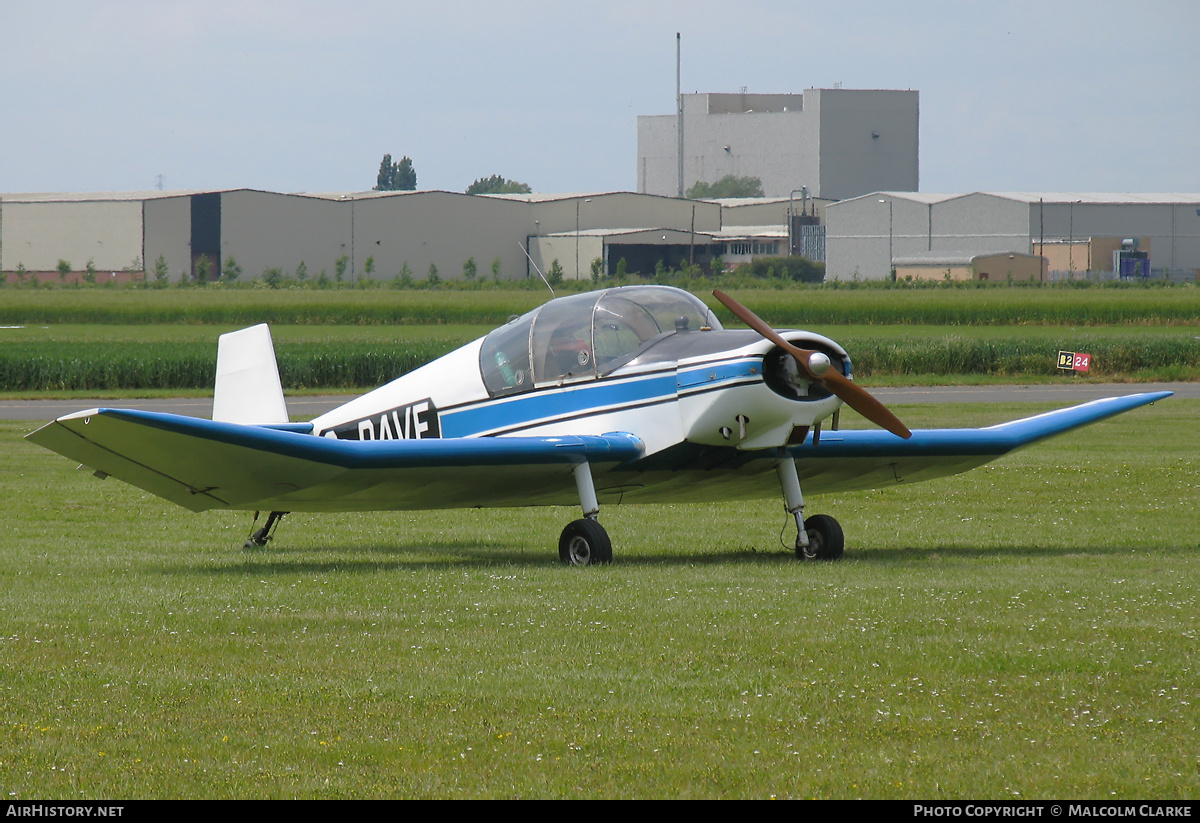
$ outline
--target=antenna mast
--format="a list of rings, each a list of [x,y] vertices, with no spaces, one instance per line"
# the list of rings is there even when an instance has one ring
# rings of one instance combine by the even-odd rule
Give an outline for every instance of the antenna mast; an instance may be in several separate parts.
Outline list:
[[[681,89],[681,73],[680,69],[681,41],[681,33],[677,32],[677,61],[676,70],[677,112],[677,195],[681,200],[684,196],[684,137],[683,104]]]

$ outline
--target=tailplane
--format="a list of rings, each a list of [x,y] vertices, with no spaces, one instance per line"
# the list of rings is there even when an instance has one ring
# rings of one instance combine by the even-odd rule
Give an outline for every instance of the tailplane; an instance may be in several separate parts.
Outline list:
[[[222,335],[219,339],[216,377],[212,417],[213,421],[251,425],[270,425],[290,422],[288,416],[270,331],[266,323]]]

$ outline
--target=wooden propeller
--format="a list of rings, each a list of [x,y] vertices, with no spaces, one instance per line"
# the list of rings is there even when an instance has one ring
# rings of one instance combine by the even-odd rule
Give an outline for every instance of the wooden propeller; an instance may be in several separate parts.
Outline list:
[[[884,429],[902,438],[911,438],[911,431],[878,400],[830,366],[828,358],[822,352],[802,349],[790,343],[750,310],[719,290],[714,290],[713,295],[744,323],[793,356],[801,373],[814,382],[819,383],[864,417]]]

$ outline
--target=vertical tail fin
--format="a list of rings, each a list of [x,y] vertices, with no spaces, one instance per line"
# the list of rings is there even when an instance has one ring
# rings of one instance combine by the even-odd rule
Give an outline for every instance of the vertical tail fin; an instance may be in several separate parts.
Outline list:
[[[289,421],[272,340],[268,326],[261,324],[249,328],[221,335],[219,339],[213,410],[213,421],[255,425],[283,424]]]

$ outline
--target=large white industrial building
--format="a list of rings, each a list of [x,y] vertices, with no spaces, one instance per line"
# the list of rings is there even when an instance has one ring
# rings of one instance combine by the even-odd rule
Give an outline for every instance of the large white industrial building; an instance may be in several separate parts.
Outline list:
[[[918,91],[839,89],[810,89],[801,94],[682,94],[683,124],[683,192],[699,181],[713,183],[726,176],[760,178],[767,197],[785,197],[806,187],[814,197],[839,200],[879,190],[917,191],[919,179],[919,95]],[[638,192],[668,196],[679,195],[678,155],[679,117],[672,115],[638,116]]]

